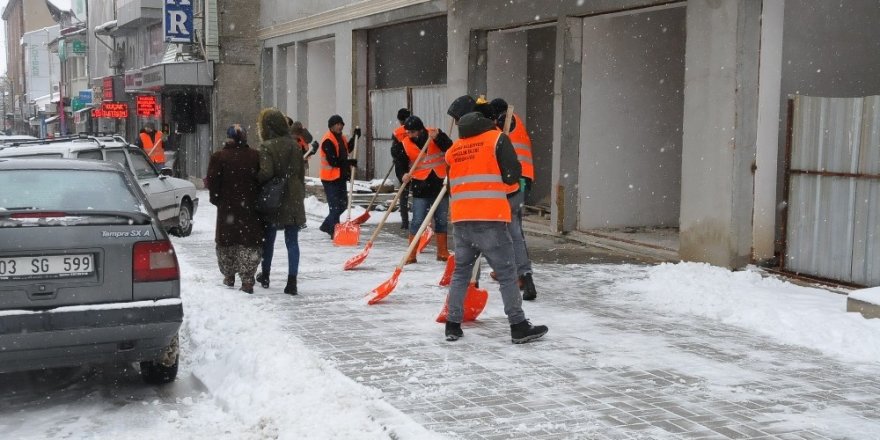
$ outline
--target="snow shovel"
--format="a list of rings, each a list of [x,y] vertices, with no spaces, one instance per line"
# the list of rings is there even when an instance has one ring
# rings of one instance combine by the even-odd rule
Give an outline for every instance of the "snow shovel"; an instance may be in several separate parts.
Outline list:
[[[481,255],[478,255],[477,262],[473,268],[471,278],[465,296],[463,308],[463,322],[476,320],[485,307],[488,299],[488,290],[476,287],[476,279],[479,272],[481,261]],[[447,296],[446,303],[436,319],[437,323],[445,323],[448,315],[448,294]]]
[[[422,253],[429,243],[434,234],[433,229],[430,224],[425,231],[425,232],[421,237],[417,249],[417,253]],[[429,219],[424,220],[427,222]]]
[[[367,304],[374,305],[389,295],[396,286],[403,267],[404,267],[409,256],[413,251],[418,243],[419,239],[414,239],[409,245],[400,262],[396,267],[394,272],[390,278],[375,288],[369,293],[372,297]],[[444,181],[443,187],[431,207],[426,217],[429,218],[433,215],[447,191],[447,177]],[[417,232],[416,237],[421,237],[430,222],[424,221]]]
[[[452,275],[454,271],[455,265],[455,258],[454,253],[450,253],[444,272],[439,282],[439,286],[444,287],[448,286],[450,284]]]
[[[350,185],[348,197],[347,221],[343,223],[338,223],[335,227],[333,239],[333,244],[337,246],[353,246],[358,245],[360,233],[360,226],[351,220],[351,209],[353,197],[354,181],[356,167],[351,166]],[[358,138],[356,137],[353,142],[355,145],[353,159],[357,159],[357,142]]]
[[[363,251],[346,261],[344,265],[344,270],[350,270],[358,266],[366,259],[374,241],[384,225],[388,217],[396,205],[405,190],[407,183],[402,183],[395,197],[384,214],[383,217],[372,234]],[[420,161],[427,149],[427,141],[421,150],[414,163],[416,164]]]
[[[365,212],[351,221],[359,225],[365,223],[370,217],[370,212],[373,208],[379,194],[379,191],[377,190],[371,200],[367,207]],[[393,162],[381,183],[378,189],[381,189],[384,185],[391,173],[394,168]]]

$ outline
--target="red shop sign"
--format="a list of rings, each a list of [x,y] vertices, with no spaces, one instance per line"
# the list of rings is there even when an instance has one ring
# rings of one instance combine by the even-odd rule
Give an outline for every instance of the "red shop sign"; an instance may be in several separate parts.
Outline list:
[[[159,116],[159,107],[156,95],[138,95],[136,98],[136,108],[137,116],[150,117]]]
[[[95,118],[122,119],[126,119],[128,116],[128,107],[126,103],[118,102],[103,102],[101,106],[92,110],[92,116]]]

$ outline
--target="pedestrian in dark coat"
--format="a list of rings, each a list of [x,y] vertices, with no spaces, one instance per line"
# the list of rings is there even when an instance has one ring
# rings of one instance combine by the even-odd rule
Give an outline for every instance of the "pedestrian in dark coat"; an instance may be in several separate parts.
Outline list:
[[[288,186],[280,208],[275,214],[264,216],[267,226],[264,239],[262,271],[258,279],[264,288],[269,288],[269,278],[276,234],[279,229],[284,230],[286,247],[288,254],[288,264],[287,283],[283,293],[297,295],[297,280],[300,252],[298,242],[298,231],[306,226],[304,202],[305,193],[303,152],[297,141],[290,133],[290,128],[284,115],[278,109],[270,108],[261,111],[258,124],[262,141],[260,146],[258,179],[262,185],[277,176],[287,178]]]
[[[226,140],[222,149],[214,153],[210,158],[207,177],[210,202],[217,206],[217,212],[215,242],[219,268],[224,277],[224,285],[234,286],[236,272],[240,275],[242,283],[241,290],[253,294],[254,276],[262,254],[263,227],[262,222],[254,209],[259,192],[257,176],[259,169],[259,153],[248,146],[246,132],[239,124],[228,127]]]

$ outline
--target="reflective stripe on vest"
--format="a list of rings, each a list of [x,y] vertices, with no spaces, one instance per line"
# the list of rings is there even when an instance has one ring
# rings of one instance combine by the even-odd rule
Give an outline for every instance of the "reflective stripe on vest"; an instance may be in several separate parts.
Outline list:
[[[331,166],[327,160],[323,147],[324,142],[328,140],[334,145],[337,157],[340,157],[340,145],[336,138],[331,131],[326,132],[321,141],[320,156],[320,161],[321,167],[319,177],[322,180],[330,181],[339,179],[341,176],[341,168]],[[347,138],[343,135],[341,135],[343,141],[347,146]]]
[[[157,163],[164,163],[165,161],[164,147],[162,139],[162,133],[159,131],[155,131],[153,135],[158,140],[154,143],[154,138],[145,132],[140,133],[140,138],[142,147],[149,157],[152,162]]]
[[[413,179],[419,180],[423,180],[427,179],[432,169],[439,178],[445,178],[447,174],[444,153],[436,144],[432,139],[428,143],[428,147],[423,157],[416,167],[411,168],[409,172]],[[405,151],[409,159],[411,164],[415,161],[419,154],[421,148],[417,145],[407,136],[402,142]]]
[[[534,180],[534,169],[532,151],[532,144],[526,128],[521,119],[514,113],[515,127],[509,136],[522,167],[522,176]]]
[[[501,132],[496,130],[490,130],[479,135],[457,140],[444,156],[449,166],[451,219],[453,223],[463,221],[492,221],[511,222],[510,208],[506,196],[506,186],[501,177],[501,171],[498,165],[495,151]]]

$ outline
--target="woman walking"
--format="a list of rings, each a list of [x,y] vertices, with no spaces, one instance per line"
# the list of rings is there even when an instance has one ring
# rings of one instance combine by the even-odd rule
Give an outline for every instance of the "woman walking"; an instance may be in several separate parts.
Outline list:
[[[215,242],[219,268],[224,277],[223,283],[227,286],[234,287],[236,274],[240,275],[242,284],[240,290],[252,294],[255,281],[254,275],[259,264],[262,251],[263,227],[262,222],[254,210],[259,191],[257,176],[259,169],[259,153],[248,146],[245,129],[236,124],[227,128],[227,138],[222,149],[211,156],[208,169],[207,180],[211,203],[217,206]]]
[[[283,292],[292,295],[297,295],[297,280],[300,252],[298,242],[298,231],[306,226],[304,203],[305,186],[304,181],[304,164],[302,150],[290,133],[286,117],[278,109],[270,108],[261,111],[258,124],[262,141],[260,147],[258,180],[262,184],[277,176],[287,178],[287,188],[280,208],[274,213],[265,215],[264,220],[267,225],[263,245],[263,254],[262,271],[257,278],[263,288],[268,288],[276,234],[279,229],[284,230],[286,247],[288,254],[288,264],[287,283]]]

